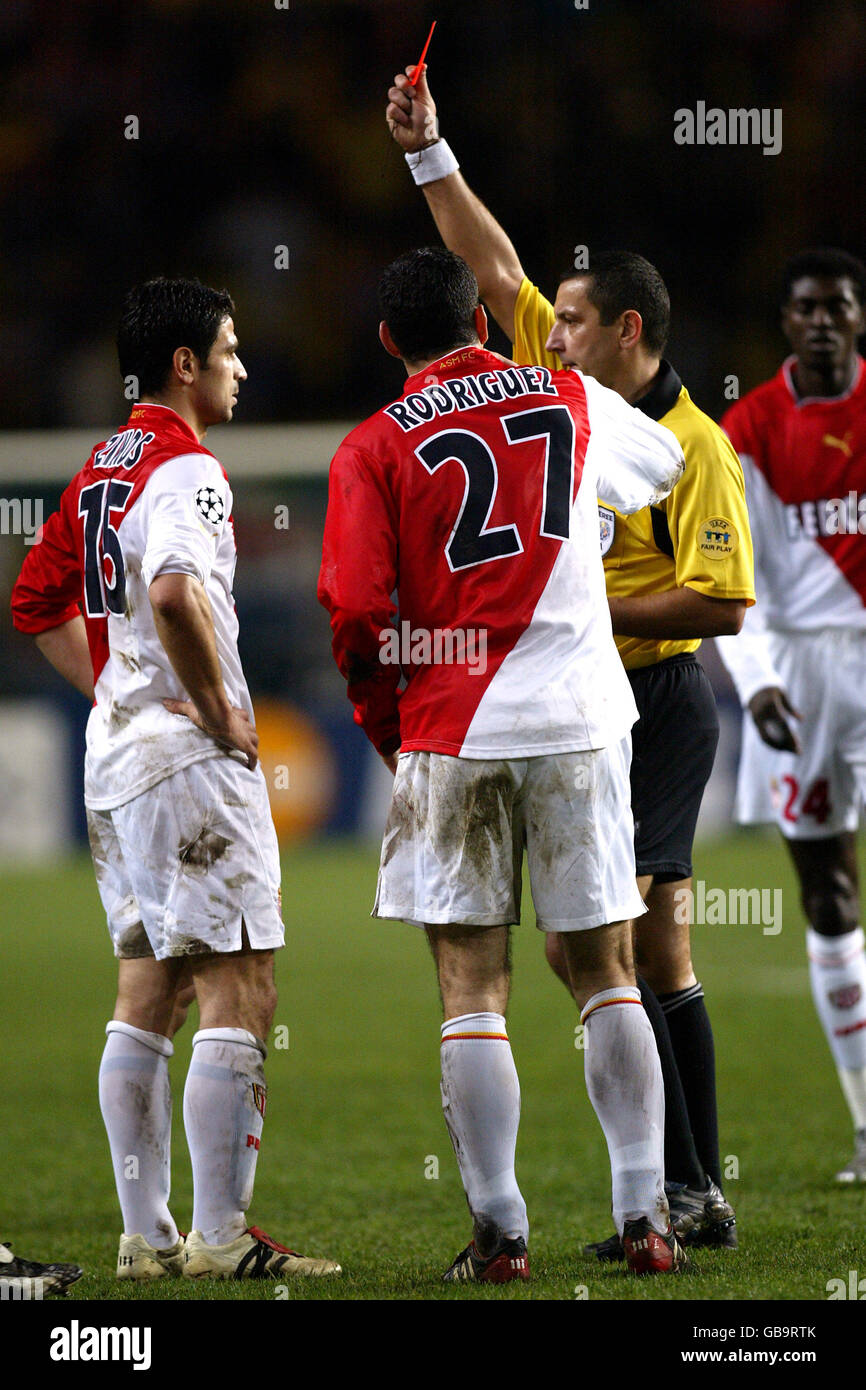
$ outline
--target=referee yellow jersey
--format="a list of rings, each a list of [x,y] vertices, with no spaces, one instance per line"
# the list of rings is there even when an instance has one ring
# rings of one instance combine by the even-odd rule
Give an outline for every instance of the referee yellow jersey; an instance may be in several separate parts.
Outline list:
[[[686,461],[684,473],[668,497],[661,503],[625,517],[599,498],[601,545],[608,594],[612,596],[654,593],[687,586],[711,597],[755,602],[753,551],[740,461],[721,428],[694,404],[671,365],[664,361],[650,391],[635,406],[670,429],[680,442]],[[523,280],[516,303],[514,357],[520,365],[539,364],[558,370],[562,365],[557,355],[546,351],[545,343],[555,320],[553,306],[527,278]],[[665,640],[616,636],[616,644],[626,669],[649,666],[676,654],[696,651],[701,639]]]

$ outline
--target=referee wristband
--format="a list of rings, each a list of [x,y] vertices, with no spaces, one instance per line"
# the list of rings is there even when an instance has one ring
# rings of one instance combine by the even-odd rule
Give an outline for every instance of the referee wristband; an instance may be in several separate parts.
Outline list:
[[[441,138],[433,144],[420,151],[406,154],[405,157],[415,182],[419,186],[442,179],[459,170],[459,165],[447,142]]]

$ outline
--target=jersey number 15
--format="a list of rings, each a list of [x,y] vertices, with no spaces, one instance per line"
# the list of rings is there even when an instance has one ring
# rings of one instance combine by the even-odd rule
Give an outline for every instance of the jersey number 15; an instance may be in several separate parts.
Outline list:
[[[126,591],[124,561],[119,536],[111,521],[110,512],[124,510],[133,490],[132,484],[106,479],[83,489],[79,496],[78,515],[84,519],[84,593],[87,616],[104,617],[107,612],[120,615],[125,611]]]

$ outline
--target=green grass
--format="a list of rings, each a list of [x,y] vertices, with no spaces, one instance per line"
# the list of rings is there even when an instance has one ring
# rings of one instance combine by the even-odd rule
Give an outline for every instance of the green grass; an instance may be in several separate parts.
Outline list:
[[[514,989],[508,1025],[524,1096],[517,1169],[532,1223],[533,1283],[495,1288],[444,1288],[437,1277],[469,1235],[466,1207],[438,1102],[439,1007],[432,966],[422,935],[407,925],[371,921],[376,849],[346,844],[304,848],[285,855],[283,892],[288,948],[277,957],[280,999],[274,1023],[289,1029],[289,1048],[270,1050],[269,1101],[252,1217],[278,1238],[309,1252],[338,1256],[346,1272],[340,1280],[300,1282],[286,1291],[291,1300],[573,1300],[584,1287],[589,1300],[825,1300],[827,1280],[866,1266],[862,1235],[866,1190],[835,1189],[831,1173],[848,1155],[851,1127],[809,993],[801,913],[786,857],[773,836],[748,835],[700,849],[698,870],[710,886],[782,887],[785,912],[782,932],[766,936],[759,925],[695,927],[694,954],[713,1020],[718,1058],[722,1151],[739,1175],[726,1184],[740,1221],[739,1252],[700,1251],[683,1278],[637,1281],[580,1255],[582,1241],[609,1234],[609,1173],[605,1144],[584,1090],[582,1053],[573,1046],[577,1012],[547,969],[530,907],[515,937]],[[105,1023],[112,1013],[115,972],[88,858],[43,871],[0,875],[4,1040],[0,1058],[0,1235],[34,1258],[75,1258],[87,1269],[77,1296],[96,1300],[274,1300],[274,1285],[196,1284],[118,1285],[112,1276],[120,1222],[95,1087]],[[188,1024],[176,1043],[173,1211],[183,1229],[191,1216],[191,1178],[180,1121],[180,1099],[193,1028]]]

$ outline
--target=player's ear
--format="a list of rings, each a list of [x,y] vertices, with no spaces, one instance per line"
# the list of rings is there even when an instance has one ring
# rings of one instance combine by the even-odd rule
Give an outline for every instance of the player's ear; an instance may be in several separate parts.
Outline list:
[[[475,325],[480,345],[483,346],[487,341],[489,335],[488,320],[484,307],[479,303],[475,310]]]
[[[388,353],[394,357],[401,358],[402,355],[394,342],[386,322],[382,320],[379,326],[379,338]]]
[[[185,346],[175,350],[172,359],[173,371],[176,379],[187,385],[191,385],[195,379],[195,370],[198,364],[198,360],[194,352]]]

